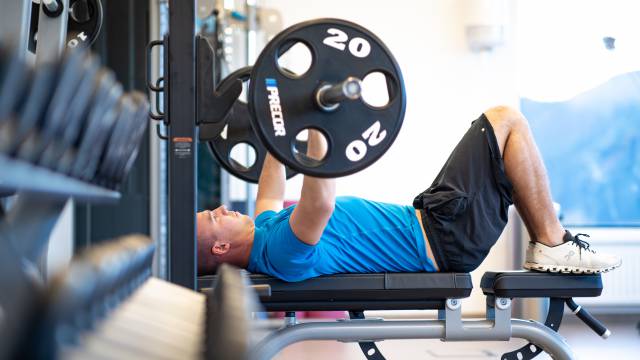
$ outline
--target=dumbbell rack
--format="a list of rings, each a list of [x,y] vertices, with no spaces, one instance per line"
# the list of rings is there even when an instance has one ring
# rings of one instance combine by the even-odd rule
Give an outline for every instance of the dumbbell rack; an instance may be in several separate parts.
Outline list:
[[[0,193],[9,194],[17,194],[7,213],[0,215],[0,289],[0,337],[0,359],[8,358],[23,339],[37,307],[45,278],[37,267],[46,251],[50,235],[68,199],[83,203],[107,203],[119,200],[120,192],[107,189],[19,160],[0,155]],[[40,39],[36,54],[36,63],[58,58],[66,44],[66,15],[50,18],[43,15],[39,20]],[[11,1],[12,5],[2,13],[2,30],[8,40],[16,43],[18,52],[25,53],[31,14],[31,1],[15,2]],[[59,3],[66,9],[69,4],[68,0],[63,0]]]
[[[50,234],[68,199],[72,197],[76,202],[87,203],[108,203],[117,201],[120,197],[119,192],[99,187],[25,162],[0,155],[0,192],[9,193],[17,193],[16,199],[6,214],[0,218],[0,288],[5,290],[0,292],[0,358],[5,358],[20,341],[40,298],[37,295],[45,279],[38,270],[38,264],[47,247]]]

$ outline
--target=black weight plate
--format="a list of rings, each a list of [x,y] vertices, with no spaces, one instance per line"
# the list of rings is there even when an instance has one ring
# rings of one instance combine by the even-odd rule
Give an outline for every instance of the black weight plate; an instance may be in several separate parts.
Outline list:
[[[135,91],[130,94],[130,96],[136,108],[136,112],[132,116],[133,129],[128,133],[129,137],[126,143],[127,148],[124,151],[123,161],[119,164],[113,180],[115,181],[114,187],[118,187],[122,182],[132,167],[137,157],[142,138],[146,131],[148,124],[148,118],[149,104],[144,94]]]
[[[85,121],[85,125],[79,138],[79,142],[76,147],[76,153],[70,173],[73,176],[88,181],[94,178],[95,173],[105,148],[105,145],[113,129],[113,125],[118,114],[118,109],[119,99],[122,95],[123,91],[121,86],[116,82],[114,74],[110,70],[101,69],[96,81],[89,112]]]
[[[372,33],[360,26],[343,20],[333,19],[321,19],[301,23],[288,28],[272,39],[261,53],[253,68],[249,93],[249,106],[259,134],[266,147],[283,163],[300,172],[319,177],[335,177],[348,175],[364,169],[382,156],[397,137],[404,118],[406,98],[401,70],[387,47]],[[330,112],[321,111],[315,102],[315,92],[323,84],[338,84],[350,76],[362,79],[372,72],[380,72],[386,76],[390,100],[384,107],[372,107],[361,99],[342,102],[336,111]],[[316,166],[306,165],[299,161],[293,149],[296,136],[300,131],[311,128],[319,130],[328,140],[328,151],[323,160]],[[308,47],[312,55],[312,64],[307,72],[297,77],[280,67],[277,60],[282,49],[286,49],[296,42],[301,42]],[[274,103],[279,100],[280,114],[276,104],[272,115],[269,95]],[[354,150],[354,145],[360,145],[359,152]]]
[[[227,124],[226,132],[226,136],[219,135],[213,140],[208,142],[209,148],[221,166],[231,174],[245,181],[253,183],[258,183],[263,163],[268,152],[253,129],[250,118],[251,116],[246,103],[238,99],[234,103],[225,120]],[[249,144],[255,152],[255,161],[251,166],[247,167],[239,163],[235,160],[231,158],[231,151],[236,145],[243,143]],[[229,82],[233,82],[238,79],[248,83],[252,67],[244,67],[230,74],[220,83],[220,87],[225,86]],[[286,170],[286,178],[289,179],[298,173],[288,168]]]
[[[56,64],[50,63],[44,63],[39,65],[36,69],[28,89],[25,93],[24,98],[18,108],[15,116],[0,128],[0,152],[13,155],[28,135],[39,131],[38,126],[53,94],[57,78],[57,68]]]
[[[81,45],[85,47],[91,46],[98,36],[100,32],[103,20],[103,12],[102,5],[100,0],[70,0],[69,5],[69,16],[67,30],[67,45],[72,48]]]

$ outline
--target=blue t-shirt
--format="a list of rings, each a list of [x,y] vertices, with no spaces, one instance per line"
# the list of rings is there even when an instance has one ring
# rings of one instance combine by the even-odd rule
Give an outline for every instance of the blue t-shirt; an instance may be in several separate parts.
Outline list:
[[[248,267],[249,272],[267,274],[288,281],[299,281],[321,275],[341,273],[416,272],[434,272],[435,267],[426,254],[425,244],[420,225],[412,207],[376,202],[354,197],[337,197],[334,211],[323,233],[320,241],[314,246],[303,243],[294,234],[289,224],[289,218],[295,207],[291,206],[279,212],[265,211],[255,219],[255,235]]]

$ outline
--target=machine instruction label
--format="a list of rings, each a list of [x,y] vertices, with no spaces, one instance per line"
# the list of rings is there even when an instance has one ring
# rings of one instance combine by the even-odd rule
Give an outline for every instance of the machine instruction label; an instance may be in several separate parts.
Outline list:
[[[173,147],[173,151],[174,155],[178,158],[186,158],[192,156],[192,147],[193,139],[190,137],[175,137],[172,139]]]

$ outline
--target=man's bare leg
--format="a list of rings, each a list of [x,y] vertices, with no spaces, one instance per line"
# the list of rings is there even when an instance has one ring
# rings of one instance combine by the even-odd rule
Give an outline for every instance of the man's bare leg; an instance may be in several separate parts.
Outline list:
[[[564,229],[557,218],[552,202],[547,173],[525,117],[518,111],[508,107],[493,107],[484,113],[493,127],[504,162],[506,175],[513,185],[513,201],[523,220],[532,239],[548,246],[554,246],[563,243]]]

